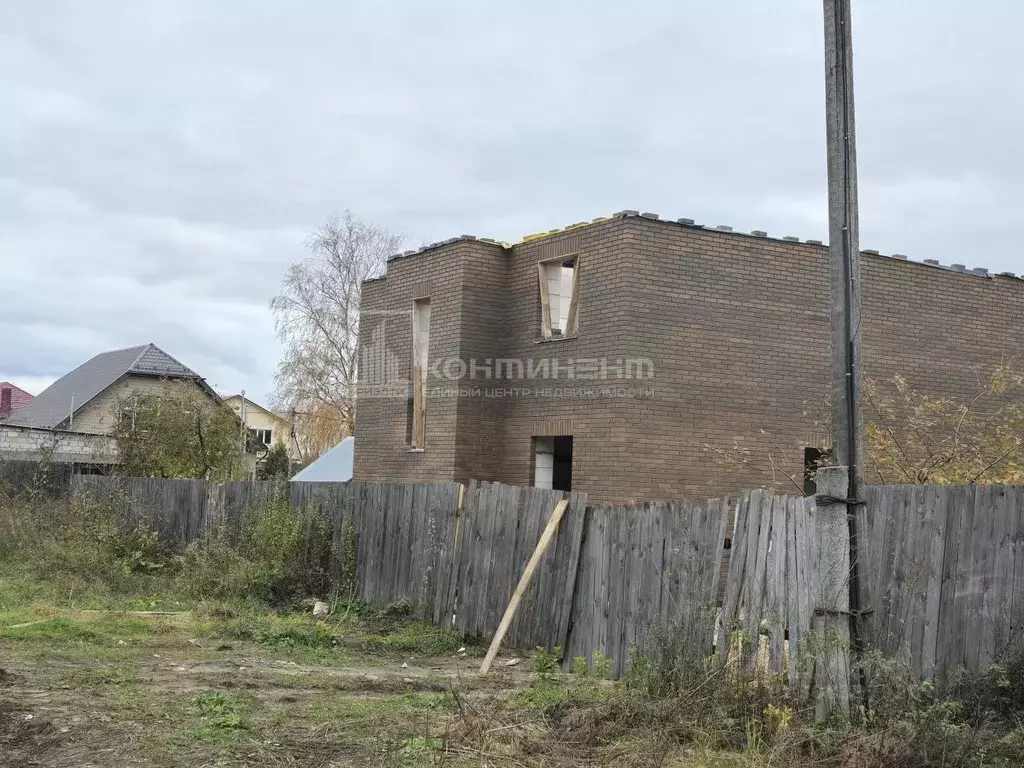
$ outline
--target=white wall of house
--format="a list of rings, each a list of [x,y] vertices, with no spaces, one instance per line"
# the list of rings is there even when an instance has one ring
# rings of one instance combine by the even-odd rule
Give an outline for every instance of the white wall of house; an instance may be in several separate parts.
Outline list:
[[[181,392],[182,381],[166,380],[151,377],[129,376],[98,395],[76,414],[70,427],[73,431],[100,434],[112,434],[117,426],[118,410],[119,403],[134,394],[145,395],[158,395],[170,392]],[[198,389],[199,385],[194,383],[190,384]]]
[[[0,425],[0,461],[35,461],[41,457],[44,450],[53,449],[52,461],[57,462],[109,464],[118,462],[117,442],[110,436],[5,425]]]
[[[297,461],[301,458],[296,442],[291,439],[291,426],[287,420],[265,409],[247,398],[244,409],[244,421],[247,429],[271,431],[271,439],[268,445],[274,445],[278,443],[284,443],[293,461]],[[224,399],[225,403],[230,406],[239,418],[243,418],[243,403],[240,395],[234,395]]]

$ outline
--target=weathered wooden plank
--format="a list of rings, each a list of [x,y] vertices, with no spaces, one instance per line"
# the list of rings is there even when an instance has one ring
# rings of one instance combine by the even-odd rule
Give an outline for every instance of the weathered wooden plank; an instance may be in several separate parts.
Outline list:
[[[950,628],[950,657],[947,662],[955,666],[963,665],[965,661],[965,631],[967,627],[972,588],[971,577],[973,565],[973,547],[975,532],[976,500],[974,487],[961,487],[956,490],[962,513],[955,577],[956,581]]]
[[[556,560],[561,566],[559,577],[564,586],[554,627],[554,636],[547,641],[549,646],[561,645],[564,650],[568,648],[569,627],[573,610],[574,596],[578,582],[577,576],[579,569],[586,516],[586,494],[574,493],[570,496],[569,508],[556,544]]]
[[[927,593],[930,575],[927,555],[930,550],[930,542],[927,537],[930,523],[926,516],[934,512],[928,508],[924,486],[918,486],[914,490],[911,500],[910,515],[912,574],[908,592],[909,631],[907,644],[912,667],[919,676],[922,656]]]
[[[942,567],[947,521],[948,493],[944,488],[932,487],[925,491],[925,502],[926,506],[924,528],[926,561],[928,572],[920,654],[919,674],[930,678],[935,672],[938,646],[939,614],[943,578]]]
[[[1013,486],[1009,495],[1012,497],[1011,506],[1015,513],[1013,530],[1011,535],[1013,544],[1012,606],[1010,612],[1011,619],[1010,632],[1010,637],[1015,639],[1024,636],[1024,488],[1017,486]]]
[[[993,561],[993,580],[989,590],[990,600],[991,643],[992,653],[989,663],[1003,660],[1009,639],[1010,607],[1012,603],[1012,552],[1010,542],[1011,531],[1015,524],[1015,514],[1011,505],[1011,489],[1005,486],[1001,486],[996,489],[995,511],[996,517],[993,527],[994,556]]]
[[[589,645],[593,623],[593,562],[591,551],[590,531],[592,524],[592,512],[584,506],[580,531],[577,565],[575,569],[574,585],[564,625],[563,660],[563,669],[571,669],[576,656],[589,656]]]
[[[523,488],[517,500],[515,509],[511,509],[506,512],[515,517],[517,526],[513,534],[510,567],[514,574],[522,574],[536,547],[542,531],[541,518],[539,511],[541,490],[533,488]],[[542,558],[538,564],[535,572],[523,595],[520,606],[507,634],[507,643],[513,647],[528,647],[532,641],[533,629],[541,619],[542,600],[538,600],[538,595],[543,594],[541,586],[548,573]],[[552,512],[550,507],[547,511],[548,518]]]
[[[720,621],[721,630],[716,640],[716,648],[718,652],[726,653],[730,647],[732,633],[737,627],[739,623],[738,619],[743,583],[746,573],[747,551],[749,546],[752,515],[750,514],[751,492],[745,492],[736,502],[736,519],[731,542],[729,569]]]
[[[787,679],[792,691],[798,690],[798,669],[797,665],[800,616],[799,588],[797,581],[797,550],[796,513],[799,499],[787,497],[785,509],[785,554],[784,605],[787,634]]]
[[[709,574],[704,596],[704,600],[709,609],[709,614],[714,614],[718,598],[721,591],[722,567],[724,559],[726,534],[730,521],[732,506],[728,498],[721,498],[713,507],[718,517],[717,521],[713,521],[711,529],[714,533],[714,537],[706,545],[710,547],[711,557],[711,570]],[[714,621],[709,622],[712,633],[707,640],[709,654],[714,640]]]
[[[988,557],[991,545],[991,486],[978,486],[975,492],[975,504],[974,531],[972,539],[972,564],[969,576],[969,590],[966,609],[967,615],[963,660],[966,668],[972,671],[981,670],[982,641],[984,632],[985,596],[985,589],[987,582]]]
[[[785,594],[784,571],[786,552],[786,512],[787,496],[775,496],[772,505],[772,519],[771,548],[769,554],[771,567],[768,576],[771,580],[770,599],[770,608],[768,613],[769,629],[769,661],[772,672],[777,674],[782,671],[783,643],[786,623],[784,606]]]
[[[987,670],[994,658],[996,608],[993,588],[996,564],[997,538],[1001,506],[1000,487],[991,485],[978,487],[977,501],[981,515],[976,554],[977,570],[973,581],[978,592],[971,622],[972,640],[970,644],[969,669],[980,671]]]
[[[772,521],[771,510],[773,495],[770,491],[760,495],[758,509],[759,531],[753,572],[748,584],[749,589],[745,603],[746,616],[745,627],[747,642],[744,654],[744,663],[748,670],[754,671],[757,661],[757,652],[760,639],[760,625],[765,612],[766,596],[766,573]]]
[[[901,608],[899,597],[899,583],[901,572],[904,543],[903,539],[906,525],[906,501],[907,487],[898,486],[889,489],[887,500],[893,515],[893,526],[885,555],[886,561],[883,570],[886,579],[882,587],[885,612],[884,636],[881,642],[883,652],[893,654],[899,647],[903,636]]]

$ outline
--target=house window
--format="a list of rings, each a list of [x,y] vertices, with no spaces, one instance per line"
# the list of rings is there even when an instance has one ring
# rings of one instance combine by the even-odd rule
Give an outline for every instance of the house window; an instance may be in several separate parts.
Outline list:
[[[573,440],[572,436],[556,436],[552,437],[533,437],[534,455],[534,470],[533,487],[564,491],[571,491],[572,481],[572,454]]]
[[[273,429],[250,429],[249,431],[253,442],[257,445],[261,444],[267,446],[272,445],[273,439]]]
[[[410,444],[413,449],[423,449],[425,444],[426,393],[427,389],[426,373],[428,369],[428,362],[430,319],[430,298],[415,299],[413,310],[412,372],[410,406],[408,416]]]
[[[538,263],[542,338],[547,339],[574,336],[578,330],[579,268],[579,256],[570,256]]]

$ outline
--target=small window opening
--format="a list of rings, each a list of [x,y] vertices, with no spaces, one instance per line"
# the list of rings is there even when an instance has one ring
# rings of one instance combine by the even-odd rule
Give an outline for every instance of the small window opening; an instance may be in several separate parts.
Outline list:
[[[413,309],[412,372],[410,406],[408,411],[410,446],[415,449],[423,449],[425,445],[425,427],[427,382],[430,318],[430,302],[429,297],[415,300]]]
[[[576,335],[578,329],[579,256],[573,256],[538,263],[542,322],[542,335],[543,339],[560,338]]]
[[[812,496],[817,494],[816,474],[818,470],[824,463],[824,452],[816,448],[810,447],[804,448],[804,458],[803,487],[805,496]]]
[[[557,436],[553,437],[534,437],[534,487],[562,491],[571,491],[572,481],[572,450],[573,440],[572,436]]]

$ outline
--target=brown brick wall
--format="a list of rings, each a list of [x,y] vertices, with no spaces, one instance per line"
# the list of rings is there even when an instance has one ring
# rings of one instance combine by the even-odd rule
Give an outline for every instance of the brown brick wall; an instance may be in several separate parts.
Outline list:
[[[574,438],[573,486],[601,502],[709,496],[761,485],[789,485],[782,472],[799,473],[803,444],[828,431],[826,404],[828,353],[826,249],[820,246],[690,227],[633,216],[621,217],[503,249],[478,241],[460,241],[389,263],[388,279],[366,285],[363,308],[410,306],[417,286],[430,285],[432,308],[430,355],[451,354],[479,360],[506,358],[649,358],[655,367],[653,380],[620,384],[654,388],[650,397],[461,397],[428,401],[426,452],[406,455],[406,402],[360,402],[357,417],[356,477],[463,481],[473,477],[519,484],[531,482],[531,437],[569,428]],[[866,376],[882,380],[900,372],[923,391],[962,397],[976,381],[972,366],[988,367],[1015,356],[1014,338],[1024,332],[1024,282],[1008,277],[990,278],[867,254],[862,257],[863,355]],[[541,343],[537,261],[572,253],[580,254],[579,337]],[[605,381],[476,381],[463,383],[486,388],[602,385]],[[706,446],[730,452],[736,444],[750,451],[751,467],[723,464]],[[411,331],[394,340],[394,350],[408,368]],[[781,466],[772,471],[767,455]]]
[[[472,360],[482,369],[493,367],[493,360],[504,350],[509,298],[507,287],[509,264],[503,248],[485,243],[465,242],[461,244],[462,260],[463,312],[460,342],[463,359],[469,364]],[[456,481],[465,482],[471,479],[499,481],[504,477],[503,461],[504,457],[502,433],[506,400],[487,396],[487,389],[493,391],[496,381],[476,378],[471,380],[485,389],[480,396],[460,397],[458,407],[458,422],[459,438],[456,454]]]
[[[431,301],[431,322],[428,359],[459,358],[460,351],[462,284],[461,249],[454,246],[418,255],[414,258],[392,260],[389,264],[387,279],[364,283],[361,309],[360,348],[397,361],[405,381],[411,376],[412,334],[411,315],[377,313],[411,313],[416,298],[429,297]],[[428,399],[425,423],[425,451],[409,452],[408,403],[406,397],[358,397],[356,414],[356,451],[354,471],[357,478],[390,478],[407,482],[450,481],[454,480],[457,437],[457,397],[441,397]],[[373,338],[384,323],[383,350],[379,338]],[[360,384],[366,383],[364,366],[360,364]]]

